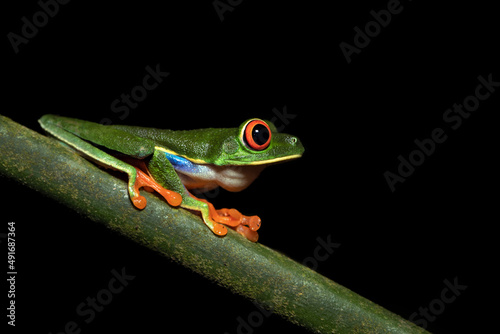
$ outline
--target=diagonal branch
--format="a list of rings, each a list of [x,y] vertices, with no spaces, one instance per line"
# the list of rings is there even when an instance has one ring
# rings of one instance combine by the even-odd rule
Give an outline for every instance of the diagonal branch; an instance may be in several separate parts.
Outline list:
[[[117,194],[126,194],[126,183],[112,176],[81,157],[64,144],[28,129],[0,115],[0,174],[18,181],[60,202],[93,220],[99,222],[131,239],[172,259],[226,288],[255,301],[292,322],[319,333],[427,333],[426,331],[279,253],[261,244],[248,242],[245,238],[231,230],[225,238],[218,238],[206,228],[199,217],[185,210],[173,208],[152,195],[146,194],[148,205],[142,212],[134,208],[128,198]]]

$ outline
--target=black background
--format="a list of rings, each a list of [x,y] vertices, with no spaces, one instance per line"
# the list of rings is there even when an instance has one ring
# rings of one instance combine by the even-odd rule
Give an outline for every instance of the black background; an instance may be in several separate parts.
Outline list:
[[[388,1],[355,2],[337,1],[327,7],[323,2],[243,1],[219,18],[212,1],[188,2],[69,2],[15,53],[7,37],[9,31],[20,35],[24,16],[31,20],[40,7],[34,0],[16,6],[3,4],[3,28],[4,82],[1,114],[40,132],[37,119],[48,112],[98,122],[108,117],[113,123],[179,129],[214,127],[235,127],[250,117],[273,119],[277,110],[296,116],[285,125],[284,132],[299,136],[306,149],[303,159],[267,168],[250,188],[235,194],[221,191],[213,201],[216,207],[235,207],[246,214],[258,214],[263,220],[259,242],[301,261],[312,255],[320,237],[341,244],[317,269],[320,273],[405,318],[439,298],[447,280],[456,280],[468,288],[426,327],[434,333],[464,333],[468,327],[483,332],[494,314],[489,305],[496,297],[494,249],[497,194],[498,123],[492,117],[498,111],[500,87],[455,131],[442,120],[445,111],[474,93],[480,75],[500,81],[497,46],[499,26],[493,5],[451,3],[438,5],[430,1],[401,2],[402,9],[348,64],[339,46],[341,42],[353,44],[355,26],[362,28],[373,19],[369,12],[387,8]],[[84,333],[125,332],[182,332],[237,333],[238,317],[246,318],[257,309],[253,304],[154,253],[122,237],[23,186],[2,177],[1,218],[3,234],[9,221],[16,221],[17,256],[16,331],[61,332],[68,321],[76,321]],[[415,149],[414,139],[424,140],[439,126],[449,137],[392,193],[384,177],[385,171],[397,172],[399,154],[406,157]],[[114,270],[123,268],[136,278],[88,325],[76,313],[76,306],[107,286]],[[157,67],[171,74],[123,119],[111,110],[111,102],[141,83],[147,67]],[[256,333],[305,332],[274,315],[252,330]]]

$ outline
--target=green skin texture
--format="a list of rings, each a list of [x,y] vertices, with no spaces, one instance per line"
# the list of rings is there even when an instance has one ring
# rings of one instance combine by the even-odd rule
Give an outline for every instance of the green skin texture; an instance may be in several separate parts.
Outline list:
[[[131,157],[139,159],[151,158],[147,161],[148,170],[155,181],[164,188],[179,193],[182,197],[181,207],[201,212],[204,221],[210,229],[214,230],[214,223],[210,218],[209,209],[207,204],[192,197],[184,185],[174,168],[165,155],[165,150],[176,155],[186,158],[194,163],[221,166],[263,166],[300,157],[305,149],[297,138],[286,134],[278,133],[275,126],[271,122],[266,122],[271,130],[272,139],[268,147],[260,151],[254,150],[247,146],[242,138],[244,129],[249,120],[241,124],[239,128],[215,128],[179,131],[129,126],[111,125],[103,125],[96,123],[53,115],[44,115],[39,121],[43,129],[82,153],[88,158],[108,167],[127,173],[129,178],[128,187],[130,199],[139,196],[134,189],[137,173],[135,167],[107,153],[92,144],[95,144]]]

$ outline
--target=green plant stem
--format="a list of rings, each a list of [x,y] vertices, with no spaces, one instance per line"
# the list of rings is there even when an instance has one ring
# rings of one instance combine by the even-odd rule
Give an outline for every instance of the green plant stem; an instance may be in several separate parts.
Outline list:
[[[146,193],[148,204],[143,211],[136,210],[126,196],[126,183],[84,159],[64,144],[28,129],[0,115],[0,174],[13,179],[58,201],[93,220],[102,224],[147,247],[156,251],[236,293],[255,301],[263,307],[280,315],[292,322],[318,333],[427,333],[423,329],[375,304],[302,265],[259,243],[252,243],[231,230],[224,238],[217,237],[206,228],[199,217],[185,210],[173,208],[158,198]]]

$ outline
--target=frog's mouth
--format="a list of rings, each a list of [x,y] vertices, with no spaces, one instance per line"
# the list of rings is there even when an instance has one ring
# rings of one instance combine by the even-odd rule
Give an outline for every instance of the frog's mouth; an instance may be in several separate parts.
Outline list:
[[[251,166],[262,165],[268,165],[272,164],[291,160],[299,158],[303,155],[301,154],[296,154],[292,155],[280,157],[263,160],[252,161],[244,159],[238,160],[236,159],[226,160],[227,164],[232,165],[247,165]]]

